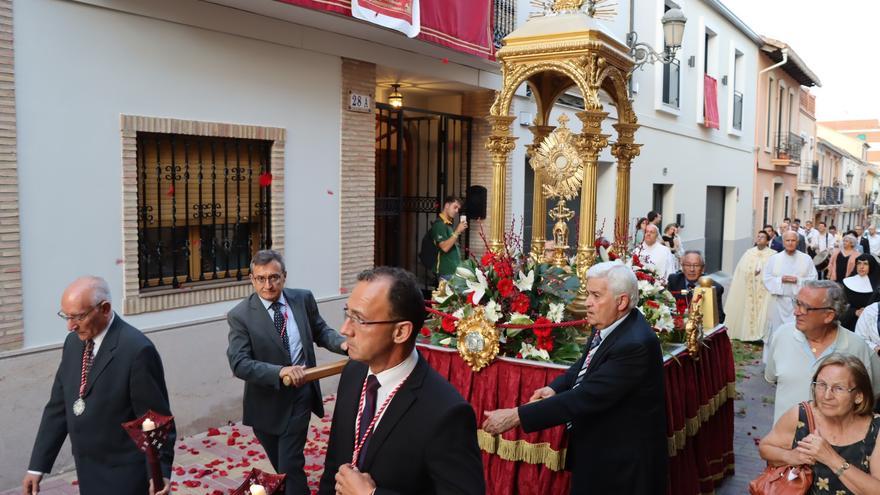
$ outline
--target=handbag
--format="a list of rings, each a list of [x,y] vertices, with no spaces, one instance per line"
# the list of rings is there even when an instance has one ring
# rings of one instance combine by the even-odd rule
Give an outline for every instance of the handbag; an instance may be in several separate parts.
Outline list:
[[[787,465],[774,467],[768,465],[758,477],[749,483],[749,495],[803,495],[809,493],[813,478],[812,467],[808,465],[798,466]],[[803,402],[805,409],[810,433],[814,433],[815,427],[813,415],[809,402]]]

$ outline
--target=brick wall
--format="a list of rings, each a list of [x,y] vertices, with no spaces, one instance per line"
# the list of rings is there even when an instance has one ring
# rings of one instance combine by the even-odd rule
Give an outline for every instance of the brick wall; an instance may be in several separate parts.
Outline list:
[[[17,167],[17,133],[15,103],[14,56],[13,49],[13,0],[0,0],[0,350],[20,349],[23,345],[22,296],[19,209]]]
[[[376,64],[342,58],[341,122],[340,181],[341,186],[340,207],[340,292],[346,292],[354,286],[357,274],[363,270],[372,268],[374,263],[375,225],[375,114],[348,111],[349,91],[375,96],[376,78]]]
[[[488,212],[491,208],[493,191],[492,184],[492,157],[485,147],[486,142],[491,132],[491,127],[485,118],[489,116],[490,107],[494,101],[496,92],[491,90],[483,90],[466,93],[462,98],[462,114],[474,117],[472,135],[471,176],[471,184],[487,187],[487,219],[482,221],[482,231],[487,243],[489,241],[491,228]],[[469,235],[469,240],[472,253],[479,257],[486,251],[486,246],[480,235],[480,225],[476,222],[470,222]],[[505,209],[505,228],[509,227],[512,217],[512,165],[508,162],[505,182],[507,191]],[[522,225],[518,220],[517,230],[521,229]]]

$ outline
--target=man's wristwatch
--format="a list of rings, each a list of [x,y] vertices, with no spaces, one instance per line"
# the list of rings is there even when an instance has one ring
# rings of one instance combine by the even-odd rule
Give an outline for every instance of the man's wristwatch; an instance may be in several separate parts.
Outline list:
[[[834,471],[835,476],[840,477],[843,473],[845,471],[850,468],[850,464],[849,463],[845,461],[842,466],[838,469]]]

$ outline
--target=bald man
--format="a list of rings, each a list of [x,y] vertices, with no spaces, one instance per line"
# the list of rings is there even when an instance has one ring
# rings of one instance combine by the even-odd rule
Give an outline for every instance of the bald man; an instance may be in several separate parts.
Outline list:
[[[764,331],[765,353],[764,357],[766,362],[766,352],[772,339],[774,331],[785,323],[795,323],[794,300],[804,283],[809,280],[815,280],[819,277],[811,258],[805,253],[798,251],[799,236],[796,232],[789,230],[782,233],[783,251],[771,256],[763,270],[763,282],[770,295],[767,302],[766,325]]]
[[[161,359],[152,342],[137,329],[125,322],[112,310],[110,290],[106,281],[98,277],[82,277],[75,281],[64,291],[58,316],[66,322],[68,334],[63,347],[62,357],[38,431],[27,473],[23,480],[23,494],[28,495],[37,493],[43,475],[50,472],[65,439],[69,436],[74,457],[80,494],[153,495],[152,481],[148,481],[146,458],[122,427],[122,423],[132,420],[151,410],[163,415],[171,415]],[[166,443],[160,447],[160,460],[166,487],[158,495],[168,494],[175,433],[173,427]]]
[[[668,275],[672,272],[674,265],[673,256],[670,249],[659,241],[659,228],[654,224],[650,223],[645,227],[644,242],[636,249],[640,260],[644,264],[650,264],[654,265],[658,274],[659,278],[666,282]]]

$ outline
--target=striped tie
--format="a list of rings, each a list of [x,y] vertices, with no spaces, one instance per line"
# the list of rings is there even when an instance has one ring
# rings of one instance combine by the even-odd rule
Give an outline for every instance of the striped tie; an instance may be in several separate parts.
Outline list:
[[[597,330],[595,330],[594,335],[589,345],[589,350],[582,366],[571,389],[577,388],[581,383],[585,375],[593,356],[596,352],[598,347],[602,341],[601,333]],[[569,422],[566,424],[566,428],[570,429],[573,423]]]

